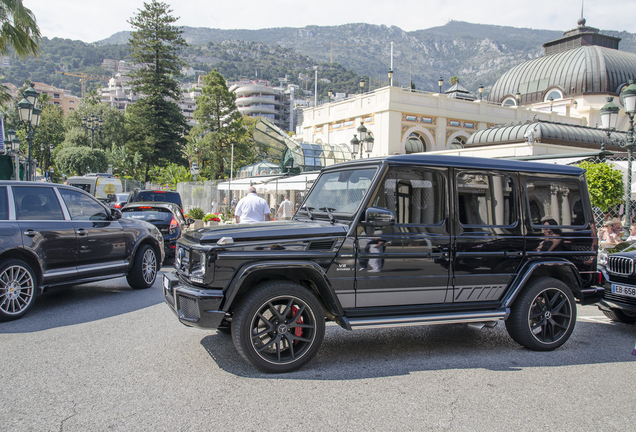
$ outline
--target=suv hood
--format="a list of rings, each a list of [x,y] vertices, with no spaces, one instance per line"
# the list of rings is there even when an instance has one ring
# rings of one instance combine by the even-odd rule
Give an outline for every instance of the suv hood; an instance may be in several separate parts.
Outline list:
[[[216,243],[221,237],[232,237],[235,243],[243,241],[268,241],[266,240],[279,241],[282,239],[288,240],[296,238],[329,237],[346,236],[349,226],[341,224],[334,224],[324,221],[301,222],[297,221],[285,221],[283,222],[268,222],[237,224],[220,225],[188,231],[182,236],[193,242],[197,242],[202,244],[209,243]]]

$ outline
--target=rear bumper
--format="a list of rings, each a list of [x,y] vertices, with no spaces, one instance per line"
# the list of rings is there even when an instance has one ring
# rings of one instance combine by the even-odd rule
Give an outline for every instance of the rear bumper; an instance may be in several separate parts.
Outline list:
[[[162,281],[162,289],[165,301],[178,318],[181,323],[188,326],[205,329],[217,329],[225,317],[225,311],[218,310],[223,299],[223,290],[216,290],[204,289],[181,283],[175,274],[171,272],[169,273],[164,273]]]

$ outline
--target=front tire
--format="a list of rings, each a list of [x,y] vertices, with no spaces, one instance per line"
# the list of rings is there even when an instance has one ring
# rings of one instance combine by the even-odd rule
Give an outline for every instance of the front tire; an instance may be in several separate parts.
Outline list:
[[[6,261],[0,265],[0,321],[8,321],[20,318],[32,307],[36,297],[37,281],[35,273],[29,265],[21,260],[12,259]]]
[[[320,303],[312,293],[300,285],[285,281],[275,281],[262,284],[246,297],[237,309],[232,320],[232,337],[237,350],[247,361],[260,370],[267,373],[286,373],[296,370],[310,361],[317,352],[324,338],[325,326],[324,314]]]
[[[636,315],[632,315],[628,314],[621,310],[617,309],[611,309],[610,311],[602,310],[602,311],[605,316],[613,321],[618,322],[630,324],[636,322]]]
[[[576,320],[576,308],[575,301],[570,289],[562,281],[549,277],[541,277],[531,282],[522,292],[512,308],[510,317],[506,321],[506,327],[509,334],[516,342],[527,348],[538,351],[546,351],[558,348],[568,340],[574,328]]]
[[[157,276],[158,268],[158,262],[155,250],[149,245],[145,244],[140,246],[134,258],[133,265],[128,274],[127,277],[128,284],[134,289],[144,289],[153,285]]]

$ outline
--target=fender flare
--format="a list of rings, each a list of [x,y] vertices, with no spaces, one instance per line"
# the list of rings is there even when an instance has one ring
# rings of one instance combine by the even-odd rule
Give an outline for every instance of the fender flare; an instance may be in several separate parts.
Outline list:
[[[294,270],[308,271],[314,275],[313,281],[318,289],[318,296],[328,310],[336,316],[343,316],[344,312],[335,292],[323,268],[314,262],[304,261],[260,261],[246,264],[239,268],[225,289],[225,299],[220,309],[227,312],[240,289],[248,278],[253,275],[260,272],[265,272],[274,269],[283,269],[287,271]]]
[[[553,260],[530,261],[524,264],[511,284],[509,289],[501,302],[502,307],[509,308],[516,298],[532,277],[532,276],[545,267],[550,267],[559,266],[564,268],[566,276],[570,283],[566,283],[576,297],[579,297],[582,286],[582,282],[578,270],[574,264],[566,260],[553,259]]]

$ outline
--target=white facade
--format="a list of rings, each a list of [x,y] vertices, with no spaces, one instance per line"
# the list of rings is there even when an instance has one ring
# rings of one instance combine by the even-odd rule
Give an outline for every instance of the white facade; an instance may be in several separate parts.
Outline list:
[[[541,120],[586,126],[588,120],[579,116],[571,116],[572,98],[559,101],[562,109],[550,111],[540,111],[522,107],[506,107],[481,100],[471,101],[449,98],[445,95],[387,86],[373,91],[316,107],[307,108],[303,112],[303,122],[300,128],[300,138],[306,142],[348,145],[362,122],[374,138],[374,147],[369,156],[381,156],[414,152],[450,150],[465,143],[469,136],[476,131],[501,125],[521,124],[535,120]],[[420,142],[421,148],[416,147]]]

